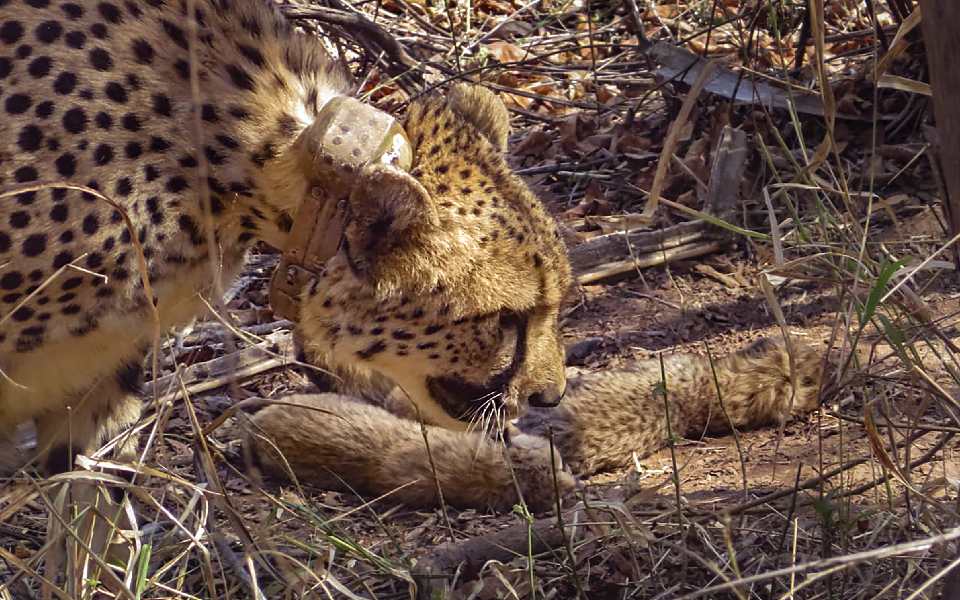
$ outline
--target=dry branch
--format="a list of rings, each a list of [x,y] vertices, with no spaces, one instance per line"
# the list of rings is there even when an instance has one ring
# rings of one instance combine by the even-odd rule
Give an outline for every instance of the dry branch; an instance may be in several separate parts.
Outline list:
[[[448,542],[437,546],[431,554],[419,561],[411,573],[417,585],[416,600],[428,600],[435,597],[444,590],[450,580],[455,576],[462,581],[473,580],[489,561],[507,563],[520,556],[535,555],[561,548],[576,535],[578,528],[574,525],[566,525],[561,529],[556,517],[537,519],[529,524],[521,523],[493,533],[468,539],[462,542]],[[575,522],[579,508],[564,514],[563,523]]]
[[[956,67],[956,59],[960,59],[960,44],[957,39],[955,27],[960,14],[960,6],[953,0],[921,0],[920,6],[925,16],[922,21],[922,26],[928,65],[929,65],[938,142],[936,156],[946,194],[943,203],[950,228],[951,237],[960,234],[960,108],[955,101],[960,90],[960,72]],[[955,259],[960,266],[960,250],[955,249]]]
[[[586,271],[577,273],[577,281],[582,285],[592,284],[610,278],[626,274],[641,268],[645,268],[662,265],[682,260],[687,260],[719,251],[723,245],[719,242],[704,242],[681,245],[670,249],[635,256],[634,258],[606,263]]]
[[[237,382],[291,362],[293,354],[293,339],[290,331],[280,331],[266,336],[264,341],[224,356],[187,367],[175,373],[161,377],[147,384],[145,392],[151,398],[155,391],[162,401],[168,401],[177,397],[181,391],[180,384],[181,380],[187,392],[193,394],[213,390],[233,382]]]
[[[718,251],[722,246],[721,240],[726,237],[723,231],[702,220],[693,220],[655,231],[632,229],[598,236],[571,248],[569,254],[573,270],[581,286],[644,268],[697,257]],[[746,133],[726,126],[716,147],[708,189],[703,204],[706,212],[728,222],[733,220],[740,197],[740,183],[748,154]]]
[[[372,45],[382,50],[389,60],[385,61],[391,75],[396,76],[408,75],[419,70],[421,66],[393,36],[361,13],[349,10],[347,5],[339,2],[341,9],[337,9],[317,7],[307,8],[296,6],[283,6],[283,12],[289,19],[314,20],[339,26],[351,33],[368,47]]]

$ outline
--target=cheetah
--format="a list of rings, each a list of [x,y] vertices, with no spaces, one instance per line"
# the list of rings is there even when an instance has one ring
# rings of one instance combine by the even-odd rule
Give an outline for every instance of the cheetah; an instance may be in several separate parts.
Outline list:
[[[706,357],[682,354],[663,357],[663,379],[659,358],[640,361],[621,369],[570,374],[563,402],[552,408],[531,408],[508,428],[508,445],[494,443],[486,434],[426,427],[429,453],[419,424],[400,397],[390,395],[380,400],[389,410],[363,402],[354,397],[334,394],[302,395],[283,398],[252,415],[246,434],[247,457],[252,465],[278,479],[293,477],[303,483],[388,499],[419,507],[436,507],[442,501],[455,507],[508,512],[521,499],[536,513],[555,507],[557,499],[577,487],[576,480],[561,467],[565,463],[579,478],[630,467],[634,454],[642,458],[665,446],[670,436],[695,436],[780,423],[818,408],[822,375],[822,357],[809,346],[794,344],[792,361],[785,343],[764,340],[711,363]]]
[[[142,365],[157,334],[193,320],[236,275],[253,243],[283,249],[299,206],[307,196],[323,195],[328,184],[318,167],[316,123],[326,105],[355,93],[355,83],[324,50],[320,38],[296,30],[270,0],[105,0],[91,3],[65,0],[0,1],[0,252],[0,438],[31,419],[36,425],[41,468],[49,474],[71,469],[77,453],[88,453],[139,418]],[[341,243],[322,276],[307,290],[309,307],[301,317],[307,355],[343,371],[400,384],[426,418],[451,427],[450,412],[495,396],[507,414],[521,414],[528,404],[555,405],[566,388],[557,316],[571,270],[554,221],[503,159],[510,122],[504,104],[490,91],[464,84],[411,103],[403,126],[413,154],[410,172],[390,163],[370,162],[353,173]]]

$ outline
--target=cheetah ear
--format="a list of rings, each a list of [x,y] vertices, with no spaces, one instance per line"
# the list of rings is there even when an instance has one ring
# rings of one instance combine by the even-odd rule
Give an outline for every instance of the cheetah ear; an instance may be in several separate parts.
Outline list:
[[[361,169],[358,181],[350,195],[344,235],[351,264],[358,272],[374,279],[381,279],[386,273],[396,269],[395,263],[401,262],[417,248],[424,236],[439,226],[439,215],[433,200],[424,187],[409,174],[393,166],[373,162]]]
[[[448,98],[449,105],[460,115],[470,122],[476,128],[489,140],[491,144],[501,152],[505,152],[507,148],[507,140],[510,129],[510,121],[509,114],[503,101],[495,94],[482,86],[459,83],[451,88]]]

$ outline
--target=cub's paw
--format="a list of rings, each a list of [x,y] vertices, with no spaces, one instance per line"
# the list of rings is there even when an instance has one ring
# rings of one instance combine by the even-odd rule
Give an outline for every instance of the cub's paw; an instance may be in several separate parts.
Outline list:
[[[532,512],[537,513],[547,512],[555,508],[557,493],[562,499],[577,487],[576,479],[565,469],[557,447],[551,452],[549,441],[545,438],[524,433],[515,432],[510,435],[510,445],[507,450],[508,468],[512,469],[524,501]],[[509,498],[508,504],[516,503],[516,488],[511,485],[505,492],[505,499]],[[506,506],[500,506],[500,510],[510,509]]]

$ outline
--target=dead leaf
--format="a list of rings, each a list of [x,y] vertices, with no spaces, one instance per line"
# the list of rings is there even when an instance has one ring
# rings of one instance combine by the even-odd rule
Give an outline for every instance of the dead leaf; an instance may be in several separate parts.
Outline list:
[[[581,147],[581,141],[590,136],[597,130],[597,122],[592,118],[582,113],[575,113],[562,121],[558,129],[559,137],[559,143],[564,152],[572,156],[580,155],[595,149],[588,144]]]
[[[522,61],[529,56],[528,52],[522,48],[512,43],[502,40],[497,40],[484,45],[487,52],[500,63],[509,63]]]
[[[553,138],[542,129],[538,128],[531,131],[528,134],[513,150],[514,154],[520,156],[535,156],[542,157],[553,142]]]
[[[614,141],[612,152],[616,153],[644,155],[651,148],[652,142],[649,138],[631,133],[618,136]]]
[[[508,14],[514,12],[514,6],[509,2],[502,0],[480,0],[474,4],[479,9],[500,14]]]
[[[591,180],[588,184],[583,198],[575,207],[564,212],[562,215],[565,220],[569,220],[587,217],[588,215],[608,214],[612,208],[612,203],[605,198],[604,191],[596,180]]]

